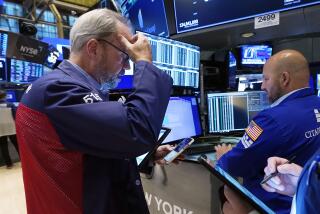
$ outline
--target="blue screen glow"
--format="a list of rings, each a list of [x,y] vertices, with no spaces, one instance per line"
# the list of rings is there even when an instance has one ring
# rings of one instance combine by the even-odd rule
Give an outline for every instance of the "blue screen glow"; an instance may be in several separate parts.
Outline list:
[[[202,134],[200,119],[198,108],[198,104],[196,98],[193,96],[183,96],[179,97],[171,97],[167,108],[162,126],[167,127],[171,129],[171,131],[165,140],[164,143],[170,142],[190,137],[197,136]]]
[[[264,65],[269,58],[271,57],[272,53],[272,49],[270,46],[264,45],[243,45],[245,46],[241,46],[241,64],[246,65]]]

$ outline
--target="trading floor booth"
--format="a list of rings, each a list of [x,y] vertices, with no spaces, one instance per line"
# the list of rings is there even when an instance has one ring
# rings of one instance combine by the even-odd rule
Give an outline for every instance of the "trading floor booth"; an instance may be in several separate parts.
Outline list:
[[[218,195],[218,188],[223,184],[213,176],[201,165],[194,161],[181,161],[178,165],[174,164],[167,165],[163,167],[156,165],[153,173],[152,178],[147,178],[142,174],[142,181],[146,199],[149,207],[150,213],[177,214],[201,214],[220,213],[220,203]]]

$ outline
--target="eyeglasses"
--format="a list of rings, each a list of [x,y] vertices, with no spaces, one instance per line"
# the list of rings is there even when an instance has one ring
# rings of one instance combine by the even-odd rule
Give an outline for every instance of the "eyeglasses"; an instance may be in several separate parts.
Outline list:
[[[123,58],[123,62],[125,63],[128,62],[129,58],[130,58],[128,54],[122,50],[121,49],[110,42],[106,40],[102,39],[97,39],[97,41],[102,41],[106,43],[122,53],[124,56],[121,58]]]

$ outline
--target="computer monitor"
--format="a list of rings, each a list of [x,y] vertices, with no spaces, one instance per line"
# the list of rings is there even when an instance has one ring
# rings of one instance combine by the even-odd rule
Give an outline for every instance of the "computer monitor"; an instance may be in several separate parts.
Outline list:
[[[209,133],[217,133],[244,130],[255,115],[259,112],[269,107],[269,103],[266,92],[262,91],[254,91],[250,92],[241,92],[219,93],[207,93],[208,113]]]
[[[0,30],[0,57],[6,57],[7,48],[8,44],[8,34],[4,32],[1,32]]]
[[[272,54],[272,50],[271,46],[265,45],[244,45],[242,46],[241,47],[241,64],[247,66],[254,67],[258,67],[256,66],[262,67],[271,56]]]
[[[236,77],[238,84],[238,91],[242,91],[255,90],[253,91],[261,90],[261,86],[263,81],[263,74],[261,73],[259,74],[246,74],[236,75]]]
[[[169,102],[168,106],[167,108],[162,126],[167,127],[171,129],[171,131],[167,137],[162,143],[167,143],[183,139],[184,138],[198,136],[202,134],[202,129],[200,120],[199,109],[197,99],[195,96],[171,96]]]
[[[6,59],[5,57],[1,57],[0,55],[0,82],[4,82],[7,81],[7,72]]]
[[[152,61],[156,66],[164,71],[172,77],[174,86],[180,86],[198,88],[199,84],[199,77],[200,55],[200,48],[197,46],[165,38],[144,33],[144,34],[149,40],[151,46],[152,52]]]
[[[10,70],[10,82],[16,83],[19,84],[23,84],[30,83],[37,79],[43,75],[43,65],[35,63],[19,60],[14,59],[10,59],[10,64],[11,65],[7,66]]]
[[[122,14],[130,20],[135,30],[144,32],[164,37],[169,37],[169,33],[167,23],[166,12],[165,14],[164,0],[141,0],[129,1],[121,2],[121,10]]]

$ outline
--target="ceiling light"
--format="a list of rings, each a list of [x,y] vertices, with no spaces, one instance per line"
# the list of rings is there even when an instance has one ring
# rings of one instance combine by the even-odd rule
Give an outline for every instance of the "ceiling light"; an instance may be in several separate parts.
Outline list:
[[[243,33],[242,32],[241,37],[245,38],[249,38],[255,36],[255,33],[253,32],[246,32],[248,33]]]

